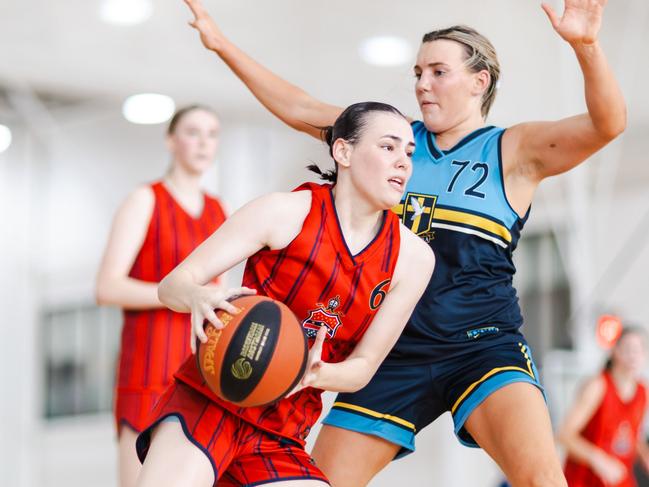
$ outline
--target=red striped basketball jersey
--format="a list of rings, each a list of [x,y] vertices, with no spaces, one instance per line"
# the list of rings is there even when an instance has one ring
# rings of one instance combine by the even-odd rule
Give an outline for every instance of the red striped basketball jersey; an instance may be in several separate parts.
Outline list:
[[[172,375],[191,353],[189,344],[190,324],[190,315],[175,313],[166,308],[147,310],[124,310],[124,316],[116,391],[115,417],[118,428],[121,423],[126,423],[139,432],[147,425],[150,411],[161,394],[171,381]],[[151,185],[155,198],[154,207],[145,239],[128,276],[143,281],[158,283],[192,251],[218,228],[226,218],[218,199],[205,195],[202,214],[197,219],[188,214],[175,200],[160,181]]]
[[[633,465],[636,458],[638,437],[644,416],[646,404],[646,388],[639,382],[635,394],[630,400],[625,402],[620,398],[610,373],[604,371],[602,375],[605,381],[606,389],[601,403],[581,433],[584,438],[608,454],[620,460],[627,468],[627,476],[620,482],[610,487],[636,487],[636,483],[633,472]],[[574,461],[568,457],[565,468],[565,473],[569,487],[605,487],[604,483],[588,466]]]
[[[335,208],[331,186],[306,183],[296,190],[310,190],[312,194],[311,208],[300,232],[288,246],[282,249],[259,251],[248,259],[243,278],[243,285],[256,289],[258,293],[286,303],[300,320],[311,345],[318,329],[324,325],[327,330],[327,337],[323,347],[323,360],[330,362],[342,362],[352,351],[370,324],[390,286],[400,247],[399,219],[392,211],[384,211],[382,226],[373,240],[358,254],[352,256],[345,242]],[[301,444],[321,412],[321,390],[308,388],[269,406],[241,408],[218,398],[208,389],[201,377],[194,358],[190,358],[177,373],[176,377],[246,421],[272,433],[297,440]]]

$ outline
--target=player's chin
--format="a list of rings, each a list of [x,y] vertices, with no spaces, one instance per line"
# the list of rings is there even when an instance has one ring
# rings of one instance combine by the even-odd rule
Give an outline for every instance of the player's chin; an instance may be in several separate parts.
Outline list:
[[[446,121],[439,112],[433,113],[430,111],[422,111],[422,117],[424,125],[428,131],[436,134],[439,133],[444,132],[448,125]]]
[[[189,170],[196,174],[202,174],[209,169],[212,165],[212,161],[205,158],[196,158],[191,161],[189,165]]]
[[[382,210],[390,209],[394,207],[399,204],[401,200],[403,195],[403,191],[392,188],[390,192],[383,194],[379,205]]]

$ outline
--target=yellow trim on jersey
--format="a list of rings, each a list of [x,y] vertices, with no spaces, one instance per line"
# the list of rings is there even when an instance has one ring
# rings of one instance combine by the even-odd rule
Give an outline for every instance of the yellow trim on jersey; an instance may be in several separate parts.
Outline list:
[[[507,243],[500,238],[484,232],[475,229],[453,224],[449,224],[437,222],[431,222],[430,229],[439,228],[449,229],[454,231],[477,236],[490,241],[503,248],[507,248]]]
[[[502,225],[483,217],[469,213],[436,207],[433,218],[437,221],[440,220],[470,225],[474,227],[482,229],[499,236],[504,240],[509,243],[511,242],[512,238],[511,234],[507,228]]]
[[[415,425],[405,420],[391,415],[379,413],[363,407],[358,406],[353,404],[342,402],[335,402],[332,407],[341,407],[341,408],[354,410],[377,418],[389,420],[409,428],[415,431]]]
[[[518,371],[523,372],[529,375],[534,379],[536,379],[532,371],[530,362],[528,359],[528,370],[515,366],[510,366],[495,368],[486,373],[484,376],[477,381],[471,384],[458,399],[453,406],[450,413],[454,414],[459,405],[476,387],[489,378],[494,375],[500,372],[505,371]]]

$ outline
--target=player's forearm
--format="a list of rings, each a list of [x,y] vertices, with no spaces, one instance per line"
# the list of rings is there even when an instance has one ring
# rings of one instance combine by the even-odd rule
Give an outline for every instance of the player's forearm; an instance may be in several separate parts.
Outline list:
[[[162,304],[158,298],[157,293],[157,283],[148,282],[127,277],[112,278],[104,277],[98,280],[95,292],[95,297],[98,304],[119,306],[126,309],[148,309],[161,308]]]
[[[608,63],[605,55],[599,44],[596,42],[592,44],[581,44],[572,46],[579,62],[584,78],[585,97],[589,115],[596,131],[606,140],[611,140],[623,132],[626,127],[626,106],[624,98],[618,83]]]
[[[319,130],[316,128],[331,125],[335,119],[327,114],[323,104],[309,95],[305,91],[276,75],[253,59],[235,45],[228,41],[224,41],[221,48],[216,52],[235,74],[248,88],[252,93],[267,109],[281,120],[293,128],[319,138]]]
[[[361,389],[368,383],[377,368],[371,365],[365,358],[358,357],[356,358],[350,358],[338,363],[323,363],[316,381],[312,387],[334,392],[354,392]]]
[[[566,449],[568,455],[574,460],[585,465],[592,466],[599,456],[600,456],[604,453],[599,448],[579,435],[564,435],[559,436],[559,440]]]

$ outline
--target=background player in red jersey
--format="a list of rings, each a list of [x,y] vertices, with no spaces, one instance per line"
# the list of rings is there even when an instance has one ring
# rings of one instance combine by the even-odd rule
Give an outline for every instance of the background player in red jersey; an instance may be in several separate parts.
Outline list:
[[[633,487],[637,485],[633,475],[633,465],[638,455],[645,469],[649,470],[649,450],[642,429],[646,408],[646,389],[639,376],[645,363],[646,347],[644,334],[640,329],[626,328],[616,343],[605,368],[601,373],[587,381],[569,412],[559,433],[559,439],[566,448],[568,457],[564,468],[569,487]]]
[[[190,106],[178,111],[170,122],[167,133],[167,144],[172,160],[170,169],[161,181],[139,187],[129,195],[115,216],[103,259],[98,273],[96,294],[98,303],[119,306],[124,309],[124,324],[122,332],[114,411],[119,441],[119,478],[121,487],[133,486],[140,468],[135,449],[136,435],[148,424],[152,408],[170,381],[173,373],[190,353],[189,340],[190,321],[187,316],[175,313],[163,307],[157,296],[157,286],[164,276],[225,221],[225,214],[218,200],[205,194],[200,187],[200,178],[213,162],[218,144],[219,122],[212,110],[199,106]]]
[[[292,193],[276,193],[259,198],[243,207],[162,282],[159,291],[162,301],[176,311],[192,312],[193,330],[203,342],[206,338],[202,326],[204,318],[221,328],[213,309],[237,312],[226,299],[234,294],[256,292],[286,302],[308,332],[310,312],[327,302],[340,319],[339,327],[322,324],[311,347],[306,373],[294,394],[267,407],[240,408],[216,397],[203,384],[193,358],[188,359],[157,406],[155,423],[138,437],[138,454],[145,459],[138,486],[214,485],[217,481],[242,485],[260,485],[272,482],[276,485],[320,485],[328,481],[304,450],[304,439],[321,412],[321,390],[352,391],[365,386],[398,337],[432,273],[434,258],[429,248],[404,227],[389,209],[399,201],[412,170],[413,133],[404,116],[390,105],[369,102],[349,106],[327,132],[336,171],[323,174],[336,182],[332,185],[305,184]],[[244,287],[224,292],[204,283],[247,258]],[[416,276],[409,271],[417,265]]]

